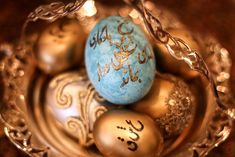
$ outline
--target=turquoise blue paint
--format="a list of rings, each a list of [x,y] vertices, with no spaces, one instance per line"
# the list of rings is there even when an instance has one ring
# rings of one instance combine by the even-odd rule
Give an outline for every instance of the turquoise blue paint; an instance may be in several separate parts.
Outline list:
[[[97,24],[90,33],[86,43],[85,54],[85,63],[88,76],[91,82],[100,95],[102,96],[111,103],[123,105],[133,103],[144,97],[149,91],[153,83],[155,75],[155,59],[152,48],[150,43],[141,29],[129,19],[117,16],[110,16]]]

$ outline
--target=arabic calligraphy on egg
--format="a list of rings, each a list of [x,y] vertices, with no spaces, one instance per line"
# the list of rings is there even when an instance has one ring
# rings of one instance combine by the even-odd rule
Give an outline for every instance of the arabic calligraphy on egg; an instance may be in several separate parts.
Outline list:
[[[141,29],[130,20],[129,19],[117,16],[112,16],[103,20],[94,27],[90,34],[86,44],[85,55],[85,60],[87,72],[90,79],[92,83],[96,89],[99,93],[101,95],[109,101],[115,104],[129,104],[137,101],[146,95],[150,89],[153,83],[155,70],[155,60],[152,48],[148,40],[145,36]]]
[[[162,136],[159,130],[156,126],[154,121],[149,117],[147,115],[132,111],[128,110],[120,109],[118,110],[111,110],[105,113],[95,122],[93,134],[95,143],[97,147],[100,151],[105,157],[145,157],[143,156],[150,157],[157,157],[160,155],[164,145]]]

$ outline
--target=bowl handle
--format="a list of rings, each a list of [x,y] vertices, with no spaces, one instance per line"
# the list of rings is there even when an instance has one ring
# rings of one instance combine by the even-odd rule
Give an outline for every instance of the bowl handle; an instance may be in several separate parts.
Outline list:
[[[186,62],[189,67],[193,70],[197,71],[201,74],[209,81],[214,94],[215,99],[218,106],[223,112],[227,114],[230,118],[235,119],[235,108],[230,107],[228,107],[233,105],[224,104],[221,100],[220,96],[218,92],[216,84],[209,70],[209,69],[200,54],[190,48],[187,43],[185,43],[182,39],[172,36],[171,34],[164,30],[159,19],[154,16],[148,9],[144,7],[144,0],[124,0],[126,3],[130,5],[138,11],[142,17],[145,25],[150,35],[158,44],[159,42],[165,46],[172,57],[180,61],[182,61]]]

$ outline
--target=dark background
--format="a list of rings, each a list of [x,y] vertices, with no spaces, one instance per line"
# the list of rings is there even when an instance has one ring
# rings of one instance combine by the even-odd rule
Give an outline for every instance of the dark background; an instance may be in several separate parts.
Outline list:
[[[157,0],[156,3],[165,7],[176,13],[176,14],[183,23],[188,26],[189,29],[195,32],[199,32],[206,35],[210,34],[211,35],[218,39],[223,46],[228,49],[232,57],[233,63],[233,67],[231,72],[232,80],[233,91],[235,91],[235,0]],[[0,0],[0,43],[7,42],[12,42],[20,36],[19,31],[28,14],[35,8],[39,5],[47,3],[46,0]],[[235,129],[229,139],[224,143],[210,153],[209,157],[235,157]],[[2,134],[2,128],[0,124],[0,157],[17,157],[24,156],[23,154],[14,148]],[[118,3],[118,0],[114,1]]]

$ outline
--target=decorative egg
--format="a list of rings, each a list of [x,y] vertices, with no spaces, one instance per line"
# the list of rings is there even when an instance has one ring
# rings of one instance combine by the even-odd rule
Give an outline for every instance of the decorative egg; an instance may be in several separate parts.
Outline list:
[[[76,20],[68,19],[62,19],[51,24],[44,29],[40,35],[35,45],[35,55],[38,63],[38,67],[44,72],[48,74],[55,74],[63,71],[69,68],[82,62],[83,58],[83,53],[85,42],[85,35],[82,28]]]
[[[137,101],[146,95],[150,89],[152,85],[154,79],[155,71],[155,60],[152,48],[149,41],[145,36],[141,29],[130,20],[129,19],[117,16],[112,16],[103,20],[96,25],[90,33],[89,37],[86,44],[85,53],[85,63],[87,72],[90,79],[95,88],[99,93],[102,96],[109,101],[115,104],[129,104]]]
[[[191,70],[189,66],[184,61],[180,61],[174,58],[168,51],[166,47],[162,44],[157,44],[156,46],[155,44],[157,60],[159,60],[158,65],[159,69],[163,70],[165,72],[172,73],[178,75],[179,75],[185,79],[191,79],[196,77],[200,75],[199,74],[197,71]],[[186,29],[179,28],[177,29],[171,29],[167,30],[169,33],[175,37],[182,39],[186,44],[188,44],[191,49],[199,51],[200,49],[200,47],[193,35]]]
[[[193,116],[194,109],[195,105],[195,99],[188,85],[182,80],[172,75],[165,74],[161,75],[158,75],[155,80],[153,85],[148,95],[140,101],[134,104],[136,105],[131,106],[133,110],[148,114],[150,116],[154,119],[159,126],[162,131],[165,138],[172,136],[177,135],[182,132],[183,129],[186,128]]]
[[[118,109],[120,110],[115,110],[109,111],[103,114],[95,123],[94,128],[94,133],[93,131],[95,143],[97,147],[104,156],[109,157],[158,157],[163,149],[164,144],[163,143],[163,139],[161,134],[156,126],[154,122],[151,118],[144,114],[128,110],[122,110]]]
[[[46,104],[48,105],[51,112],[62,127],[72,136],[78,139],[80,144],[86,146],[93,144],[93,140],[92,135],[93,125],[96,119],[103,113],[107,110],[106,103],[103,98],[100,97],[91,85],[85,73],[85,69],[84,71],[64,73],[57,76],[52,79],[49,83],[46,93]]]

